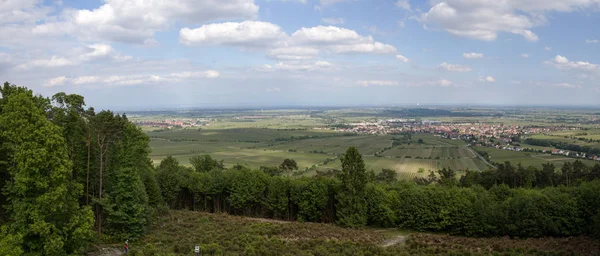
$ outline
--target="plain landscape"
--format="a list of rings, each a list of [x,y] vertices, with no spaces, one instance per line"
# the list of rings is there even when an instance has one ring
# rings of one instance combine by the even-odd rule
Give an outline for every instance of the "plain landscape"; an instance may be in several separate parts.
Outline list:
[[[480,256],[563,255],[600,255],[600,32],[600,0],[84,0],[0,0],[0,223],[0,256],[179,256],[196,255],[279,256],[476,255]]]

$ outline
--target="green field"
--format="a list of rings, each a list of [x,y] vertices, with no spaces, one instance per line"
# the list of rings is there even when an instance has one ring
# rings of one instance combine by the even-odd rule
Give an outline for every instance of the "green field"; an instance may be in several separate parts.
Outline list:
[[[186,166],[190,158],[202,154],[209,154],[219,160],[224,160],[226,166],[230,167],[236,164],[241,164],[254,168],[279,165],[284,159],[289,158],[296,160],[300,170],[308,169],[304,175],[313,175],[318,170],[341,169],[341,165],[337,157],[345,152],[348,147],[356,146],[364,157],[367,169],[377,171],[386,168],[397,170],[401,178],[411,178],[428,174],[428,170],[436,170],[442,168],[481,170],[487,168],[466,146],[464,141],[445,139],[431,135],[416,135],[411,139],[416,142],[420,139],[422,143],[403,144],[392,147],[393,138],[403,138],[398,135],[358,135],[328,131],[329,130],[298,129],[235,128],[237,129],[188,129],[164,131],[152,131],[147,133],[151,137],[152,159],[156,164],[170,154]],[[336,159],[327,163],[326,159]],[[419,173],[420,168],[426,171]],[[379,152],[381,156],[374,156]]]
[[[566,162],[572,162],[576,160],[575,158],[569,158],[569,157],[546,154],[534,153],[522,152],[518,152],[493,148],[483,147],[476,147],[477,150],[488,152],[491,161],[499,163],[502,163],[506,161],[510,161],[513,164],[521,163],[524,166],[532,166],[541,167],[545,163],[552,163],[558,167],[560,167]],[[597,162],[591,160],[581,159],[579,160],[588,165],[593,165]]]

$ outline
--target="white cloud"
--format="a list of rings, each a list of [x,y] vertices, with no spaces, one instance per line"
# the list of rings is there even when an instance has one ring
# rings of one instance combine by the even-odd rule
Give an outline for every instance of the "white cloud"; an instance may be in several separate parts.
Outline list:
[[[220,72],[213,70],[207,70],[205,71],[188,71],[173,73],[162,75],[119,75],[97,76],[86,76],[72,77],[60,76],[47,80],[44,85],[47,87],[51,87],[59,85],[95,85],[118,86],[148,84],[160,82],[180,82],[186,79],[201,78],[211,79],[212,78],[216,78],[220,76]]]
[[[294,60],[309,59],[313,57],[321,50],[336,53],[358,53],[391,54],[397,51],[394,46],[377,42],[370,36],[362,36],[353,30],[331,26],[320,26],[308,28],[302,27],[289,36],[278,26],[267,22],[251,21],[245,21],[239,23],[233,22],[209,24],[196,29],[184,28],[180,30],[180,41],[185,44],[198,44],[227,45],[256,48],[256,47],[271,48],[266,55],[277,59]]]
[[[366,53],[387,54],[394,53],[397,51],[394,46],[377,42],[370,36],[367,37],[359,35],[356,31],[348,29],[331,26],[318,26],[316,27],[306,28],[304,27],[294,32],[291,37],[291,41],[296,44],[312,45],[313,46],[325,47],[336,53]]]
[[[549,47],[548,46],[544,47],[544,50],[547,51],[551,51],[552,49],[552,47]]]
[[[100,77],[94,76],[83,76],[71,79],[70,78],[71,83],[76,85],[85,84],[95,83],[99,81],[100,81]]]
[[[302,60],[311,59],[318,55],[319,51],[318,49],[311,47],[283,47],[279,48],[272,49],[267,52],[267,55],[272,58],[280,60]]]
[[[586,39],[585,42],[588,43],[600,43],[600,40],[595,39],[591,39],[590,41],[590,39]]]
[[[479,80],[481,82],[485,82],[492,83],[496,82],[496,79],[494,77],[490,76],[486,76],[484,77],[479,77],[478,81]]]
[[[49,59],[36,59],[24,64],[19,65],[19,68],[26,69],[34,68],[38,67],[45,68],[52,68],[68,66],[72,66],[76,64],[77,63],[73,61],[63,57],[53,56]]]
[[[64,9],[57,22],[50,22],[36,26],[32,32],[39,34],[69,34],[85,40],[102,40],[141,44],[153,38],[155,32],[167,29],[177,21],[193,24],[214,20],[245,18],[253,19],[257,16],[259,7],[251,0],[218,0],[196,1],[183,0],[157,1],[113,0],[104,0],[105,4],[93,10],[81,9],[82,10]]]
[[[399,8],[401,8],[408,11],[411,11],[411,6],[409,2],[409,0],[399,0],[394,4]]]
[[[93,44],[80,48],[72,48],[70,54],[66,56],[38,57],[17,66],[22,69],[43,68],[53,68],[71,66],[79,65],[88,62],[106,60],[111,60],[123,62],[132,59],[132,56],[122,55],[118,53],[108,44]]]
[[[463,53],[462,56],[467,59],[476,59],[483,58],[485,54],[481,53],[469,52],[471,53]]]
[[[398,85],[398,83],[397,81],[387,80],[359,80],[361,81],[357,81],[356,83],[362,86],[363,86],[367,87],[371,85],[380,86],[389,86]]]
[[[344,24],[345,22],[343,18],[322,18],[321,21],[328,24],[335,25]]]
[[[59,85],[63,85],[65,82],[67,78],[64,76],[59,76],[61,77],[56,77],[48,80],[44,85],[46,87],[53,87]]]
[[[556,87],[569,88],[582,88],[582,86],[581,85],[566,83],[556,83],[552,85]]]
[[[104,44],[92,44],[87,47],[90,51],[83,54],[82,53],[81,59],[84,60],[90,60],[92,59],[106,57],[112,54],[114,50],[113,49],[110,45]]]
[[[343,45],[343,44],[332,46],[333,51],[337,53],[366,53],[385,54],[389,54],[394,53],[398,50],[393,46],[389,45],[378,42],[372,43],[364,43],[348,45]]]
[[[441,79],[443,80],[439,80],[438,83],[440,86],[444,87],[448,87],[453,85],[454,84],[450,81],[446,79]]]
[[[408,58],[402,55],[398,54],[397,56],[396,54],[396,59],[397,59],[402,62],[406,63],[410,60]]]
[[[257,21],[244,21],[242,22],[232,22],[208,24],[195,29],[186,28],[182,28],[179,33],[181,42],[188,45],[197,44],[228,45],[251,46],[258,47],[270,45],[284,37],[285,34],[280,27],[272,23]]]
[[[598,0],[566,0],[556,1],[534,0],[508,0],[504,1],[484,0],[472,0],[468,1],[460,0],[433,0],[431,9],[420,17],[420,21],[426,24],[435,24],[452,34],[458,36],[487,41],[492,41],[496,39],[499,32],[510,33],[523,36],[527,41],[536,41],[540,39],[531,29],[546,22],[545,12],[568,12],[594,6],[599,6]]]
[[[188,71],[173,73],[170,74],[170,77],[175,78],[181,78],[185,79],[190,78],[216,78],[220,76],[220,72],[213,70],[208,70],[206,71]]]
[[[353,30],[331,26],[315,26],[317,27],[306,28],[304,27],[296,31],[292,35],[292,39],[298,42],[312,44],[353,44],[365,42],[367,41],[372,42],[374,39],[361,36]]]
[[[545,63],[554,65],[556,68],[566,70],[574,69],[578,70],[587,71],[595,71],[599,70],[599,65],[588,62],[580,61],[570,61],[565,57],[560,55],[556,55],[553,61],[548,61]]]
[[[523,58],[529,58],[530,57],[529,54],[526,53],[522,53],[520,56]]]
[[[308,62],[296,61],[292,61],[290,62],[278,62],[277,64],[273,65],[266,64],[256,68],[256,70],[264,72],[283,71],[306,71],[323,70],[332,67],[333,65],[332,63],[325,61]]]
[[[456,64],[451,64],[444,62],[442,63],[441,63],[439,67],[446,70],[450,71],[459,72],[470,72],[472,69],[469,67]]]

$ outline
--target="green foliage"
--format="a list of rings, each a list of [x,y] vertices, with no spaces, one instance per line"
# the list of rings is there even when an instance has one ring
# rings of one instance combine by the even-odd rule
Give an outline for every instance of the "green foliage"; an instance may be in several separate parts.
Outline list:
[[[147,210],[148,200],[144,186],[138,171],[131,168],[126,168],[116,172],[116,183],[113,189],[107,198],[110,198],[110,205],[105,205],[104,208],[107,213],[108,226],[111,235],[121,240],[130,239],[134,240],[138,238],[143,234],[147,220]]]
[[[14,182],[6,184],[5,190],[11,222],[8,228],[8,234],[18,234],[23,237],[21,246],[24,251],[35,254],[45,253],[51,255],[75,253],[91,239],[92,231],[91,212],[89,208],[83,208],[79,206],[77,200],[82,192],[82,186],[71,180],[71,166],[65,146],[65,140],[61,135],[60,128],[47,121],[44,111],[39,108],[39,99],[32,96],[31,91],[17,90],[6,95],[6,84],[2,93],[4,97],[0,117],[0,137],[2,137],[2,151],[6,153],[8,165],[8,172]]]
[[[393,192],[386,191],[385,187],[371,183],[367,184],[365,195],[366,195],[367,213],[368,218],[366,223],[371,226],[386,227],[393,227],[396,221],[396,217],[394,212],[392,209]]]
[[[279,167],[284,171],[289,172],[289,171],[298,170],[298,167],[296,161],[292,159],[288,159],[286,158],[280,165]]]
[[[260,169],[262,171],[266,174],[270,176],[278,176],[282,175],[282,174],[284,170],[276,166],[261,166]]]
[[[200,155],[202,156],[197,156],[190,159],[190,164],[192,165],[196,172],[207,172],[214,169],[219,170],[220,170],[224,169],[224,165],[222,160],[218,162],[215,158],[214,160],[210,155]]]
[[[367,172],[361,155],[355,147],[350,147],[344,155],[340,158],[342,163],[342,170],[339,176],[342,184],[340,190],[345,192],[337,194],[337,201],[336,210],[338,223],[344,226],[353,227],[359,227],[367,224],[367,207],[364,192],[367,181]]]
[[[244,169],[234,173],[235,177],[232,181],[230,189],[230,195],[229,199],[231,206],[237,209],[251,212],[253,207],[258,207],[263,200],[263,197],[267,188],[268,182],[268,176],[262,172],[255,170]]]
[[[397,176],[398,176],[396,171],[391,169],[382,169],[382,171],[376,175],[375,180],[381,182],[387,183],[391,183],[397,181]]]
[[[170,156],[162,160],[160,164],[157,171],[157,178],[163,199],[173,208],[175,208],[177,204],[177,199],[183,183],[184,183],[184,179],[182,167],[180,167],[178,161],[174,158]]]
[[[291,193],[290,189],[291,187],[290,182],[292,181],[288,178],[274,177],[269,179],[269,183],[267,189],[266,203],[268,208],[271,212],[274,218],[283,219],[289,219],[289,209]]]

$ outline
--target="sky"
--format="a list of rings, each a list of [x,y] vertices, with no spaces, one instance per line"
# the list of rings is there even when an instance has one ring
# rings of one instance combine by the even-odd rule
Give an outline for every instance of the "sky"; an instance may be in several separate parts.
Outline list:
[[[0,80],[25,86],[47,97],[61,91],[83,95],[88,105],[100,108],[137,109],[171,107],[197,107],[356,106],[453,105],[600,105],[600,0],[229,0],[0,0]]]

